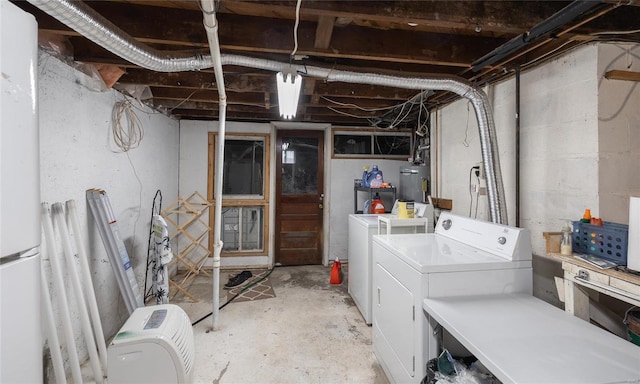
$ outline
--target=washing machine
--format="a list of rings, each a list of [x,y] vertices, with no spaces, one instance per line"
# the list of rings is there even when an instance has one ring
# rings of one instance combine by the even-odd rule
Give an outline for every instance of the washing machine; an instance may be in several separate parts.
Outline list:
[[[528,230],[476,220],[443,212],[440,217],[433,234],[403,234],[381,235],[373,237],[372,252],[373,261],[372,270],[372,332],[374,353],[391,383],[418,383],[425,377],[427,360],[438,355],[438,341],[436,336],[429,332],[429,319],[422,309],[423,298],[479,295],[505,293],[521,293],[532,294],[532,256],[530,234]],[[469,313],[469,321],[473,321],[473,314]]]
[[[371,325],[372,321],[372,242],[373,236],[378,234],[379,223],[378,216],[391,217],[397,217],[395,205],[393,213],[381,215],[375,214],[350,214],[348,220],[348,291],[363,317],[366,324]],[[417,220],[406,220],[416,224],[412,226],[391,226],[389,229],[391,233],[406,233],[425,232],[433,232],[433,207],[423,204],[417,216],[426,220],[427,224],[421,223]]]

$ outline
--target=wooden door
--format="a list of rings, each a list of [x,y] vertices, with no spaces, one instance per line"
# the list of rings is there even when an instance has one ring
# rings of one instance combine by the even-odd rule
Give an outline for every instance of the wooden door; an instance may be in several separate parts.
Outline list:
[[[317,131],[279,130],[277,134],[276,175],[276,198],[275,261],[283,265],[313,265],[322,264],[323,204],[324,193],[323,188],[324,131]]]

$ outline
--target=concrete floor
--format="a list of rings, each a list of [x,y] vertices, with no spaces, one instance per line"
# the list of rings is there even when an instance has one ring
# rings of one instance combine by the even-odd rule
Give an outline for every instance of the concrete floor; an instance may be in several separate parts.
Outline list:
[[[384,384],[388,382],[372,351],[371,327],[367,326],[347,291],[346,266],[342,266],[345,278],[341,285],[329,285],[330,269],[320,266],[304,266],[300,267],[277,267],[269,277],[277,297],[253,301],[232,302],[219,312],[219,328],[212,331],[212,318],[208,317],[194,327],[196,355],[194,374],[194,382],[219,384],[230,383],[367,383]],[[188,290],[201,300],[197,304],[182,295],[177,295],[171,302],[180,306],[188,313],[193,322],[211,312],[212,285],[210,277],[197,277]],[[222,285],[228,281],[229,274],[238,271],[222,271],[220,280]],[[220,305],[226,302],[226,290],[221,289]]]

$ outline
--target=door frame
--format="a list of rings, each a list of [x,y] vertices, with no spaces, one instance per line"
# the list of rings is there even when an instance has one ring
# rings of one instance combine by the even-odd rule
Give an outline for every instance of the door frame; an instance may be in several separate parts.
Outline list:
[[[324,178],[323,186],[324,194],[323,225],[322,234],[323,238],[322,251],[322,266],[329,266],[328,254],[329,256],[329,233],[328,229],[329,225],[330,211],[330,186],[329,181],[331,176],[330,172],[331,152],[332,145],[331,141],[331,124],[321,124],[298,122],[271,122],[271,138],[270,143],[271,147],[270,176],[270,189],[271,203],[269,209],[269,216],[270,226],[269,241],[269,256],[271,265],[275,265],[275,236],[276,214],[275,202],[276,188],[276,160],[277,152],[276,143],[277,131],[282,130],[317,130],[324,131],[324,168],[323,166]]]

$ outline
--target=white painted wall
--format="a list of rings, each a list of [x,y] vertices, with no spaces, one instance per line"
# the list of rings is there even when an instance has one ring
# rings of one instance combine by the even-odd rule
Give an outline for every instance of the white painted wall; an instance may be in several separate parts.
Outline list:
[[[111,114],[115,101],[123,99],[120,94],[111,90],[104,92],[92,91],[81,84],[94,83],[91,79],[50,55],[41,52],[39,59],[39,108],[41,163],[41,196],[43,201],[51,204],[72,199],[76,201],[83,238],[89,255],[89,262],[105,337],[111,339],[129,316],[120,293],[107,255],[85,200],[85,191],[90,188],[100,188],[107,191],[137,277],[140,290],[144,288],[145,269],[152,200],[157,189],[162,191],[164,204],[176,198],[178,189],[178,122],[140,106],[136,111],[144,130],[144,138],[139,147],[126,154],[113,152],[111,129]],[[82,339],[74,296],[68,295],[73,309],[72,317],[81,360],[89,355]],[[54,298],[54,308],[57,293],[53,288],[50,271],[50,255],[44,255],[43,264],[49,279],[49,288]],[[71,293],[71,286],[66,278],[67,292]],[[62,339],[61,327],[58,323],[59,333]],[[56,319],[60,318],[56,309]]]
[[[400,166],[406,164],[406,161],[373,159],[331,159],[330,197],[329,234],[330,243],[329,250],[329,260],[333,260],[337,257],[343,260],[347,260],[348,238],[348,215],[354,213],[354,179],[361,179],[363,174],[363,167],[377,165],[379,170],[383,172],[384,181],[399,186],[399,172]],[[391,210],[393,205],[392,194],[384,193],[380,195],[387,210]],[[358,210],[362,210],[367,194],[359,191],[358,202]]]
[[[598,84],[599,178],[599,211],[604,220],[627,224],[629,217],[628,213],[630,196],[640,196],[640,173],[638,169],[640,162],[640,87],[638,82],[617,80],[608,80],[603,77],[606,72],[612,70],[638,71],[640,66],[640,45],[620,44],[600,44],[598,48]]]

